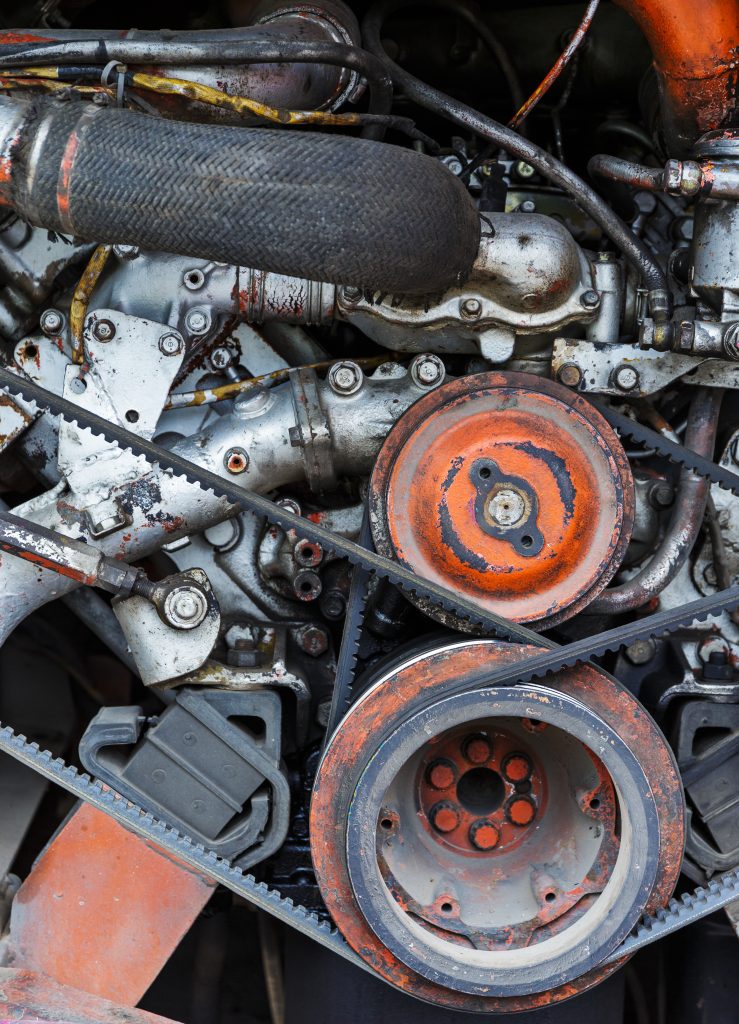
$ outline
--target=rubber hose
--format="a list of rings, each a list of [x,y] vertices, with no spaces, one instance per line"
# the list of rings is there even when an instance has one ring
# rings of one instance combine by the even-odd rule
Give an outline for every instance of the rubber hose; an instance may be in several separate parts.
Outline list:
[[[10,154],[10,175],[0,176],[0,196],[29,222],[89,241],[127,244],[312,279],[398,293],[422,294],[447,289],[467,278],[478,250],[480,230],[478,211],[462,184],[439,162],[414,151],[369,140],[283,130],[206,125],[168,121],[129,111],[77,105],[30,104]],[[18,117],[18,101],[0,101],[0,119]]]

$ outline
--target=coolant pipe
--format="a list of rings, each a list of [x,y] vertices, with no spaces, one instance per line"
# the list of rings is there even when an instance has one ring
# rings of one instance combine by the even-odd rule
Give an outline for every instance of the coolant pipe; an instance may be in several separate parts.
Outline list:
[[[588,607],[588,612],[620,615],[640,608],[659,595],[677,575],[693,547],[702,525],[711,485],[706,479],[684,468],[681,472],[676,500],[663,539],[648,565],[634,577],[619,586],[604,591]],[[709,459],[713,454],[723,390],[715,388],[699,388],[691,403],[685,437],[685,448]]]

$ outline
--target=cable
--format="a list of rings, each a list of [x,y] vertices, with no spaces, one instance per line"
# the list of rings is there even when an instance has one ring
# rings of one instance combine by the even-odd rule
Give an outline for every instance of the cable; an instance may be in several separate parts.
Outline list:
[[[385,51],[381,37],[382,26],[387,16],[409,0],[380,0],[366,15],[362,28],[364,41],[369,50],[381,59],[396,85],[401,87],[408,97],[420,105],[456,123],[497,144],[518,158],[530,164],[545,177],[569,193],[583,210],[593,219],[644,280],[649,290],[650,312],[657,322],[664,322],[669,318],[671,299],[666,274],[653,255],[597,193],[573,172],[551,155],[509,128],[419,80],[393,62]]]
[[[521,105],[509,123],[509,127],[513,129],[519,129],[523,121],[557,80],[581,45],[588,30],[601,0],[590,0],[581,21],[563,52],[542,81],[527,100]]]

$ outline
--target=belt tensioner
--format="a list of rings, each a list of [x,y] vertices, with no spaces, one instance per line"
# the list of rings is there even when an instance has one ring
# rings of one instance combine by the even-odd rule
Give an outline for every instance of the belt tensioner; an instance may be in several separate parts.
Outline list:
[[[311,841],[316,872],[326,906],[350,945],[387,981],[430,1002],[481,1012],[519,1010],[565,999],[604,979],[615,967],[600,966],[632,929],[643,912],[653,912],[670,897],[680,869],[684,831],[682,790],[673,757],[659,729],[633,696],[615,680],[590,665],[559,673],[541,685],[485,687],[484,668],[514,662],[537,650],[491,640],[464,639],[411,657],[381,672],[346,715],[327,747],[317,775],[311,808]]]
[[[602,591],[618,568],[630,537],[634,511],[634,488],[628,461],[616,434],[592,405],[560,384],[527,374],[493,372],[454,380],[429,393],[411,407],[391,430],[376,461],[369,488],[372,529],[376,549],[424,576],[479,602],[482,607],[518,622],[533,623],[542,628],[561,622],[582,609]],[[446,624],[465,629],[465,621],[415,598],[424,611]]]

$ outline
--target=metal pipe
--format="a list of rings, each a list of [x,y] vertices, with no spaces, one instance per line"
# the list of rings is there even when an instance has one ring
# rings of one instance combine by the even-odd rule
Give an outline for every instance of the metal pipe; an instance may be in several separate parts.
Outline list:
[[[605,154],[599,154],[591,158],[588,163],[588,171],[591,176],[597,176],[621,183],[627,184],[635,188],[658,191],[664,187],[664,167],[655,168],[638,164]]]
[[[696,139],[707,131],[736,126],[739,118],[735,82],[737,53],[739,49],[739,3],[735,0],[615,0],[637,23],[644,33],[651,47],[659,85],[661,134],[665,151],[674,156],[686,155]]]
[[[693,548],[702,524],[710,489],[709,481],[688,470],[681,471],[677,496],[670,520],[661,543],[647,566],[634,577],[621,585],[605,591],[588,606],[588,611],[615,615],[633,611],[640,608],[659,595],[676,576]],[[699,388],[691,403],[685,438],[685,447],[709,459],[713,455],[723,390],[711,388]]]

